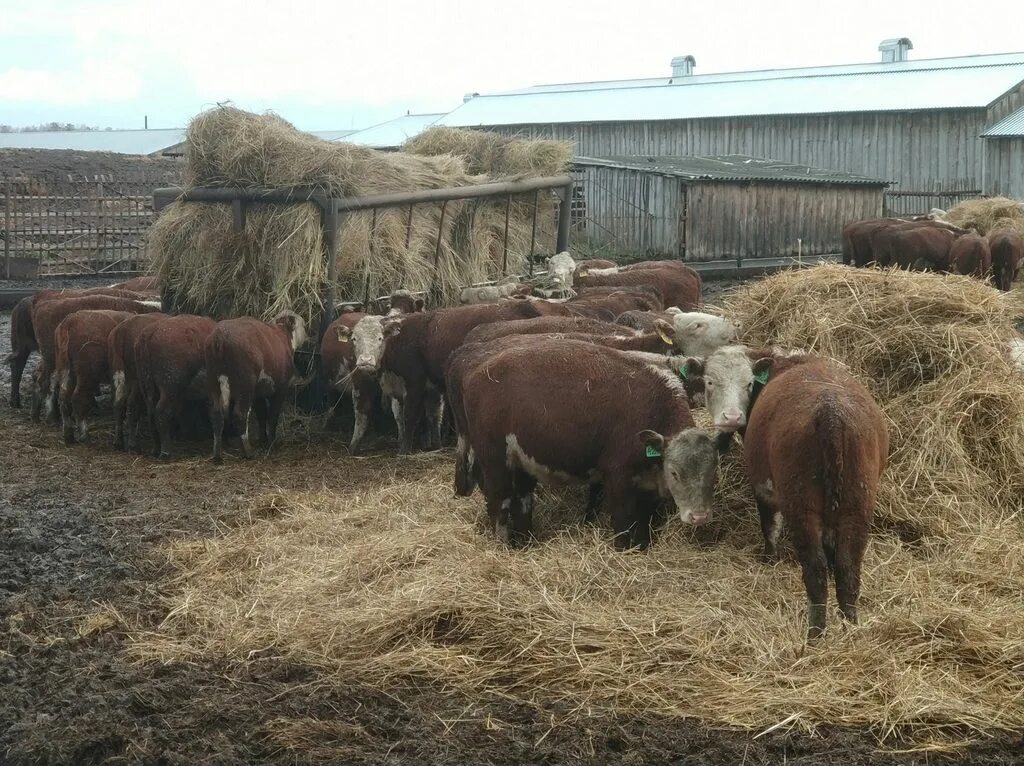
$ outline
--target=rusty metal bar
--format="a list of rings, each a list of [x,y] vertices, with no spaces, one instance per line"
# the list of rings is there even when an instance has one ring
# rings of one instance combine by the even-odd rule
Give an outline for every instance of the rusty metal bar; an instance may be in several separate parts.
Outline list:
[[[335,292],[335,285],[337,278],[337,257],[338,235],[343,218],[332,203],[322,213],[321,218],[324,232],[327,263],[327,277],[322,300],[322,311],[318,337],[318,341],[322,339],[323,335],[327,328],[334,320]]]
[[[405,246],[407,250],[410,244],[411,236],[413,213],[413,205],[409,204],[408,215],[406,225],[406,229]]]
[[[501,273],[503,277],[507,274],[508,241],[509,237],[510,210],[511,204],[511,194],[506,197],[503,245],[503,249],[502,268]]]
[[[446,214],[447,200],[442,202],[437,237],[435,248],[434,261],[435,277],[438,264],[443,236],[443,228]]]
[[[556,253],[560,253],[568,250],[571,219],[572,181],[570,178],[569,183],[558,189],[557,193],[560,199],[558,224],[555,248]]]
[[[369,306],[371,273],[370,272],[370,265],[373,261],[375,250],[374,244],[375,240],[375,233],[378,217],[378,210],[374,208],[372,216],[368,245],[370,258],[366,263],[364,267],[365,274],[364,287],[364,307]]]
[[[10,261],[10,242],[12,226],[11,221],[11,184],[9,179],[5,179],[4,194],[5,198],[4,209],[4,270],[6,279],[10,279],[11,274]]]
[[[247,205],[238,199],[232,200],[233,226],[234,233],[240,233],[244,228],[246,220]]]
[[[532,278],[534,269],[534,256],[536,237],[537,220],[540,190],[537,190],[534,194],[532,213],[532,221],[531,238],[528,261],[529,265],[529,274]]]

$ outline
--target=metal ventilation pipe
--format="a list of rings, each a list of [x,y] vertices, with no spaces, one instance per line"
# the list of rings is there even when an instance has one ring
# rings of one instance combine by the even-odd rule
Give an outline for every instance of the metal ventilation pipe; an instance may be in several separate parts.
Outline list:
[[[672,59],[671,64],[673,78],[691,76],[695,66],[695,58],[691,55],[679,56]]]
[[[890,63],[906,61],[908,58],[908,52],[913,49],[912,42],[908,37],[886,39],[881,42],[878,49],[882,53],[881,61],[884,63]]]

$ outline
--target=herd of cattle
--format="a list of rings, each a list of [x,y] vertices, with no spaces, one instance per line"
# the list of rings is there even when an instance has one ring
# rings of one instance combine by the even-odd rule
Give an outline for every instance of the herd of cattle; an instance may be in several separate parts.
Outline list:
[[[608,509],[619,548],[648,547],[668,501],[684,522],[700,526],[710,520],[719,459],[739,432],[743,439],[746,468],[760,516],[766,557],[774,559],[782,523],[790,529],[809,599],[808,636],[815,639],[824,630],[829,572],[844,616],[855,621],[861,566],[877,488],[889,449],[884,417],[864,386],[838,365],[798,351],[738,345],[738,328],[728,318],[700,312],[701,282],[695,271],[677,262],[644,262],[621,268],[610,262],[575,262],[566,252],[549,259],[548,279],[568,298],[544,299],[516,285],[500,294],[467,294],[463,301],[492,301],[432,310],[406,291],[395,292],[380,314],[346,311],[320,334],[320,373],[329,386],[351,401],[356,416],[350,448],[356,453],[379,406],[395,418],[403,451],[442,444],[446,422],[455,428],[455,494],[468,497],[479,486],[494,533],[512,545],[529,540],[535,486],[571,481],[590,486],[585,515],[591,519],[602,504]],[[253,456],[248,424],[253,413],[264,445],[271,446],[289,389],[301,381],[293,359],[307,339],[303,319],[288,311],[271,321],[163,314],[153,279],[138,279],[107,288],[40,292],[18,304],[12,315],[12,406],[20,407],[20,381],[31,351],[40,352],[32,387],[32,417],[62,423],[65,442],[86,438],[90,410],[104,382],[113,390],[116,448],[137,449],[143,420],[149,423],[154,455],[169,456],[179,418],[190,401],[209,411],[215,461],[221,461],[226,430],[240,437],[244,455]],[[697,405],[707,407],[713,429],[697,429],[692,412]]]
[[[996,227],[983,237],[972,229],[960,228],[943,220],[943,211],[935,210],[931,214],[908,219],[892,218],[874,218],[850,222],[842,230],[844,264],[859,266],[897,266],[908,269],[938,271],[974,276],[983,280],[991,278],[996,287],[1009,292],[1024,262],[1024,238],[1014,228]]]

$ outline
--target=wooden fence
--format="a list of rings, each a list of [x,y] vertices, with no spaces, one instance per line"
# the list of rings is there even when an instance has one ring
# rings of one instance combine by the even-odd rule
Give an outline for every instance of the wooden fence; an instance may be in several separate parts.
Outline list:
[[[139,176],[128,178],[101,175],[86,179],[43,177],[0,177],[0,232],[3,244],[0,278],[102,274],[121,275],[145,272],[149,263],[145,249],[145,235],[153,219],[152,190],[167,184],[167,178]]]

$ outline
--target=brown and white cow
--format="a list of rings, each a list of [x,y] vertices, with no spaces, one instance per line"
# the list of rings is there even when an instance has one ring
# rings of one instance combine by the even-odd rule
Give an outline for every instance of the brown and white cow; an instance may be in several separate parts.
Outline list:
[[[613,323],[619,315],[629,310],[660,311],[664,304],[660,294],[651,289],[613,289],[607,292],[599,291],[599,288],[592,288],[578,292],[576,297],[566,302],[566,307],[574,314]]]
[[[55,370],[64,442],[69,445],[87,439],[88,429],[87,417],[103,384],[111,382],[108,355],[108,337],[115,327],[133,314],[122,311],[98,310],[83,310],[68,315],[58,325],[54,333],[56,350]]]
[[[214,440],[213,461],[220,463],[223,458],[223,437],[225,416],[231,417],[240,433],[244,455],[250,459],[253,455],[248,425],[251,412],[255,411],[262,439],[269,450],[275,438],[279,418],[290,385],[295,378],[294,353],[305,342],[306,334],[304,320],[292,311],[285,311],[269,323],[252,318],[229,319],[219,322],[206,340],[204,353],[207,375],[207,393],[209,397]]]
[[[684,389],[677,377],[630,354],[582,341],[515,336],[488,344],[474,344],[456,351],[448,367],[448,385],[459,408],[455,416],[464,449],[477,467],[492,527],[501,539],[517,545],[530,536],[534,487],[539,483],[603,483],[618,548],[648,547],[651,537],[651,522],[659,500],[671,497],[683,521],[703,525],[710,517],[718,456],[711,436],[694,428]]]
[[[81,310],[99,310],[126,311],[132,313],[153,313],[159,310],[159,304],[154,301],[135,300],[101,294],[93,294],[70,298],[55,297],[47,300],[34,302],[31,311],[32,326],[41,359],[34,375],[35,383],[33,394],[32,419],[38,422],[45,404],[47,408],[47,422],[56,422],[57,409],[56,404],[57,389],[52,379],[56,362],[55,330],[58,324],[67,316]]]
[[[608,322],[577,316],[544,316],[539,318],[511,320],[480,325],[471,330],[464,338],[465,344],[489,341],[512,335],[525,335],[559,333],[585,333],[595,335],[632,335],[636,333],[628,328]]]
[[[535,299],[503,300],[498,303],[455,307],[413,314],[402,318],[396,335],[388,340],[381,358],[381,389],[395,401],[396,418],[400,412],[403,421],[402,436],[402,450],[409,453],[414,449],[421,423],[426,415],[432,422],[431,442],[440,445],[444,384],[444,366],[451,352],[463,343],[467,334],[475,327],[500,321],[558,315],[567,316],[569,312],[563,304]]]
[[[111,377],[114,421],[114,449],[135,449],[137,437],[137,427],[141,413],[146,409],[136,366],[135,345],[145,330],[168,315],[161,313],[133,315],[113,328],[108,338],[108,358]]]
[[[817,639],[825,629],[828,579],[831,570],[840,607],[846,619],[856,622],[862,562],[880,480],[887,463],[888,433],[884,415],[865,386],[844,369],[821,358],[805,355],[786,356],[731,345],[701,360],[688,359],[687,375],[703,377],[709,404],[717,426],[742,430],[746,468],[759,510],[767,558],[774,559],[782,521],[789,529],[802,569],[808,601],[808,640]]]
[[[691,311],[699,307],[701,295],[701,279],[694,270],[677,262],[667,261],[653,263],[643,268],[623,269],[611,274],[599,274],[589,273],[576,279],[577,289],[582,290],[589,287],[605,287],[634,288],[640,286],[649,286],[657,290],[663,298],[665,308],[673,306],[685,311]]]
[[[525,297],[531,295],[533,288],[530,284],[521,284],[517,281],[510,281],[492,285],[464,288],[460,294],[460,304],[467,305],[496,302],[502,299],[520,296]]]
[[[987,278],[991,268],[991,255],[987,239],[973,232],[959,236],[950,246],[949,255],[949,269],[952,273],[957,274],[972,276],[983,280]]]
[[[136,369],[154,439],[153,457],[170,457],[172,453],[172,434],[174,426],[187,401],[205,401],[207,389],[205,349],[207,341],[218,324],[211,318],[193,315],[178,315],[163,318],[143,331],[134,346]]]
[[[987,234],[991,257],[991,266],[995,284],[998,289],[1005,291],[1010,291],[1020,271],[1024,258],[1024,237],[1014,229],[1006,228],[998,228]]]
[[[323,373],[329,385],[340,394],[351,394],[354,412],[354,428],[349,448],[352,454],[356,454],[369,426],[375,405],[380,401],[382,395],[379,377],[381,356],[387,339],[399,331],[400,323],[396,317],[385,317],[351,312],[341,316],[327,328],[321,342],[321,360]],[[396,419],[401,437],[403,425],[400,413],[396,413]]]
[[[407,290],[400,289],[393,291],[389,298],[388,311],[388,316],[392,316],[417,313],[423,311],[425,307],[425,303],[423,299],[414,296]]]
[[[146,295],[159,295],[159,279],[155,276],[143,276],[130,279],[124,282],[118,283],[111,285],[112,288],[124,290]]]
[[[630,311],[616,318],[616,323],[646,331],[658,331],[670,338],[674,344],[676,353],[692,356],[705,356],[720,348],[737,342],[739,329],[736,323],[727,318],[702,312],[683,312],[673,307],[661,313]]]
[[[39,350],[32,319],[33,305],[57,298],[83,297],[89,295],[105,295],[133,299],[142,298],[138,294],[115,288],[90,288],[80,290],[49,289],[40,291],[19,301],[13,309],[10,320],[11,343],[12,353],[4,360],[11,366],[11,391],[10,402],[12,407],[17,408],[21,406],[20,386],[26,364],[32,352]]]

